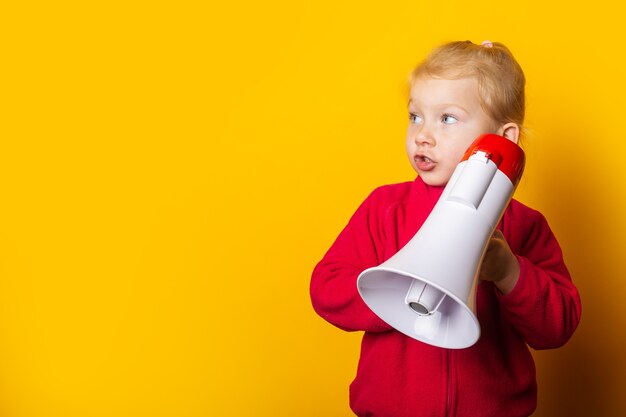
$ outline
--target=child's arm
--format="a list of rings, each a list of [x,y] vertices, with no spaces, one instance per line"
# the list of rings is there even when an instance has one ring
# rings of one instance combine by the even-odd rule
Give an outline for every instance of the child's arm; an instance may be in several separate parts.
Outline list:
[[[505,226],[504,235],[512,248],[519,265],[519,274],[514,286],[507,295],[496,289],[504,315],[525,339],[530,346],[536,349],[544,349],[562,346],[571,336],[579,323],[581,312],[581,301],[577,290],[564,263],[561,249],[545,218],[538,212],[532,211],[531,215],[527,214],[516,224]],[[518,233],[522,229],[527,233]]]
[[[375,201],[375,192],[363,202],[354,214],[347,225],[337,238],[323,258],[314,269],[311,280],[310,291],[313,307],[318,314],[334,325],[344,330],[353,331],[359,330],[377,332],[391,330],[390,326],[377,317],[367,306],[358,293],[356,283],[358,275],[367,268],[378,265],[382,262],[379,255],[382,251],[383,238],[380,234],[379,216]]]

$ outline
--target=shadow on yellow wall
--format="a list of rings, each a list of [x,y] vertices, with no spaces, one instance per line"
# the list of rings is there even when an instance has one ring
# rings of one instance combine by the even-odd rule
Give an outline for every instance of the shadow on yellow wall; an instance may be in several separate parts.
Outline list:
[[[540,145],[534,154],[542,166],[534,175],[532,184],[537,202],[549,218],[564,249],[566,261],[582,297],[583,313],[581,324],[570,342],[563,348],[553,351],[535,352],[540,383],[538,415],[599,416],[619,415],[618,410],[624,410],[622,398],[624,367],[623,348],[626,336],[620,329],[625,326],[624,307],[621,298],[624,287],[618,277],[624,254],[623,221],[614,217],[623,207],[623,188],[620,177],[611,161],[611,140],[605,138],[612,133],[583,121],[588,114],[565,102],[555,116],[567,120],[579,120],[583,122],[568,126],[560,124],[550,127],[542,136],[552,144]],[[553,155],[551,160],[543,155]]]

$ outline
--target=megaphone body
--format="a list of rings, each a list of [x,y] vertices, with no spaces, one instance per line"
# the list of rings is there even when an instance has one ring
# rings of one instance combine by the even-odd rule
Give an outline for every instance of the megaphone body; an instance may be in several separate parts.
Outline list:
[[[392,327],[413,338],[435,346],[458,349],[472,346],[480,337],[480,328],[475,309],[475,296],[478,274],[487,245],[514,192],[524,167],[524,153],[515,143],[498,135],[489,134],[478,137],[468,149],[453,173],[436,205],[418,232],[400,251],[379,266],[367,269],[360,274],[357,281],[358,292],[371,310]]]

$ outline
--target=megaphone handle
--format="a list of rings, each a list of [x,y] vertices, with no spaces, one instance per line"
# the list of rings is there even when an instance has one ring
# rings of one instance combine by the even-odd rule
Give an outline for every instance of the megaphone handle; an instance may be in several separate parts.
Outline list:
[[[478,209],[478,208],[490,185],[497,170],[497,167],[484,152],[478,152],[473,155],[462,165],[456,169],[463,169],[462,173],[454,184],[452,189],[448,197],[448,200],[457,202],[465,205],[473,209]]]

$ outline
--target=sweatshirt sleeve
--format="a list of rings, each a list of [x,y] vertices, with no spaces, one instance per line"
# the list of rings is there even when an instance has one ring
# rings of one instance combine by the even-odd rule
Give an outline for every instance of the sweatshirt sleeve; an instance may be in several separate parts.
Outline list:
[[[382,263],[382,235],[380,213],[382,208],[376,202],[376,190],[360,206],[322,259],[314,269],[311,279],[310,292],[313,307],[318,314],[332,324],[344,330],[351,331],[361,331],[380,332],[390,330],[392,328],[372,312],[359,295],[356,284],[358,275],[364,270]]]
[[[530,215],[522,216],[525,232],[518,238],[511,236],[512,243],[520,248],[518,252],[513,248],[520,265],[520,277],[515,287],[507,296],[497,292],[505,316],[525,339],[528,345],[536,349],[546,349],[559,347],[566,343],[576,329],[581,317],[581,300],[577,289],[574,285],[564,262],[561,249],[544,216],[533,210]]]

